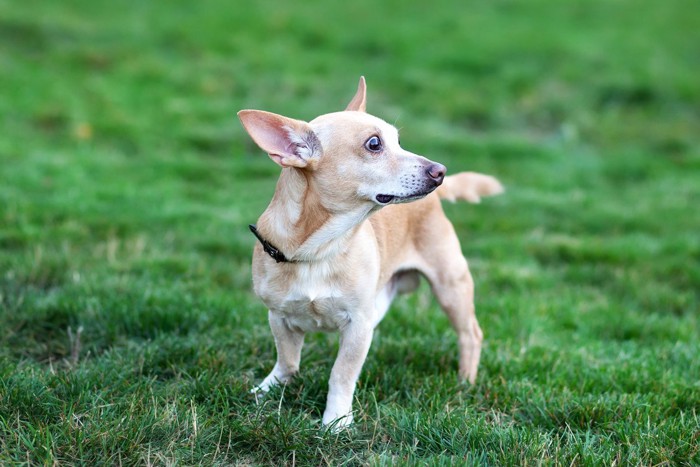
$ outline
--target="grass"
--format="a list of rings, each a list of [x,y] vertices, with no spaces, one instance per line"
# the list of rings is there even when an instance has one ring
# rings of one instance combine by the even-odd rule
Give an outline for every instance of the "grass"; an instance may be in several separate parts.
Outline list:
[[[238,5],[220,0],[194,2],[0,1],[0,362],[0,464],[375,464],[700,464],[700,327],[698,321],[700,290],[700,99],[698,50],[700,23],[695,1],[603,1],[463,2],[440,0],[429,8],[419,2],[282,3],[267,1]],[[369,110],[402,128],[402,145],[447,165],[450,171],[475,170],[498,176],[509,190],[479,206],[447,205],[476,280],[478,314],[486,339],[477,385],[468,387],[458,381],[455,336],[424,285],[414,296],[401,298],[379,327],[356,393],[355,428],[337,435],[318,430],[336,344],[335,335],[310,335],[304,350],[301,376],[257,407],[247,391],[273,366],[274,349],[263,306],[250,291],[250,253],[255,240],[246,228],[263,210],[274,189],[277,168],[248,141],[234,115],[241,108],[260,108],[304,119],[344,107],[362,73],[369,79]]]

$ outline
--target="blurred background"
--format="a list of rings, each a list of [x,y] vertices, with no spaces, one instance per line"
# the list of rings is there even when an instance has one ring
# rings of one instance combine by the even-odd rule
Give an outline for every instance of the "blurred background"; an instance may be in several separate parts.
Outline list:
[[[573,423],[521,406],[523,394],[559,385],[584,391],[566,396],[618,406],[601,395],[614,386],[626,393],[655,394],[658,411],[638,401],[658,424],[687,407],[698,407],[698,300],[700,293],[700,15],[696,1],[469,1],[237,2],[218,0],[183,2],[0,0],[0,358],[10,397],[0,398],[0,413],[27,415],[18,399],[42,386],[63,387],[49,368],[81,366],[86,387],[100,387],[91,377],[128,370],[138,356],[149,379],[219,371],[241,394],[272,365],[274,354],[263,307],[250,292],[250,257],[254,240],[246,227],[262,213],[273,192],[278,169],[245,135],[235,115],[242,108],[262,109],[305,120],[346,107],[362,74],[368,82],[368,111],[401,128],[403,147],[445,164],[450,172],[473,170],[495,175],[508,192],[479,206],[447,205],[477,282],[478,314],[487,339],[478,392],[469,402],[547,431]],[[381,327],[363,381],[380,395],[403,381],[455,373],[454,337],[425,288],[414,298],[401,300],[387,327]],[[307,385],[321,384],[331,363],[333,337],[311,337],[307,349],[310,361],[322,364]],[[411,341],[420,356],[405,361],[402,376],[382,371]],[[583,434],[599,416],[607,420],[605,411],[581,415]],[[27,423],[59,429],[40,414]],[[628,458],[646,464],[670,459],[661,456]],[[680,444],[683,435],[658,442]],[[551,369],[564,366],[566,380]],[[22,428],[5,423],[6,434]],[[642,441],[633,432],[629,446]]]

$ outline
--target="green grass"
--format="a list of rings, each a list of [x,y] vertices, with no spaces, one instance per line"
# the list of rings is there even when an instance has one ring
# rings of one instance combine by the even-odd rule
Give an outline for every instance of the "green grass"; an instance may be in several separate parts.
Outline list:
[[[573,1],[413,2],[234,3],[221,0],[182,2],[0,1],[0,464],[415,464],[700,464],[700,215],[700,60],[700,16],[694,1]],[[304,119],[345,107],[362,73],[369,82],[369,110],[402,128],[402,145],[445,164],[451,172],[474,170],[495,175],[505,183],[508,193],[478,205],[447,205],[476,280],[478,315],[486,338],[477,385],[469,388],[457,380],[456,338],[424,285],[414,296],[400,298],[378,329],[358,386],[354,429],[334,435],[318,429],[336,346],[335,335],[309,335],[299,378],[257,406],[247,391],[272,368],[275,353],[263,306],[250,291],[250,254],[255,240],[248,230],[271,197],[278,169],[246,137],[234,115],[241,108],[260,108]]]

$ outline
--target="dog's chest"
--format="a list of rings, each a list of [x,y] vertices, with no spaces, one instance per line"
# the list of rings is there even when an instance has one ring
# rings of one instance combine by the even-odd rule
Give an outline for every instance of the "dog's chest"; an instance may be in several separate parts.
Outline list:
[[[329,331],[341,329],[350,321],[352,309],[357,300],[353,293],[342,287],[343,279],[326,268],[316,268],[304,266],[299,266],[294,274],[280,274],[265,278],[260,283],[256,283],[256,292],[269,308],[271,312],[282,316],[291,327],[297,328],[305,332],[316,331]]]

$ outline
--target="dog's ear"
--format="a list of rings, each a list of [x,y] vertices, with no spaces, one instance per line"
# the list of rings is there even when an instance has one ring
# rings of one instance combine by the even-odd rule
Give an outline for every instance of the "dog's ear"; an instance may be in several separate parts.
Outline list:
[[[361,76],[359,82],[357,91],[355,95],[348,105],[345,110],[348,111],[357,111],[366,112],[366,84],[364,76]]]
[[[320,142],[308,123],[268,112],[256,110],[241,110],[238,115],[245,129],[259,147],[268,153],[271,159],[282,167],[305,168],[311,161],[320,157],[322,151]]]

